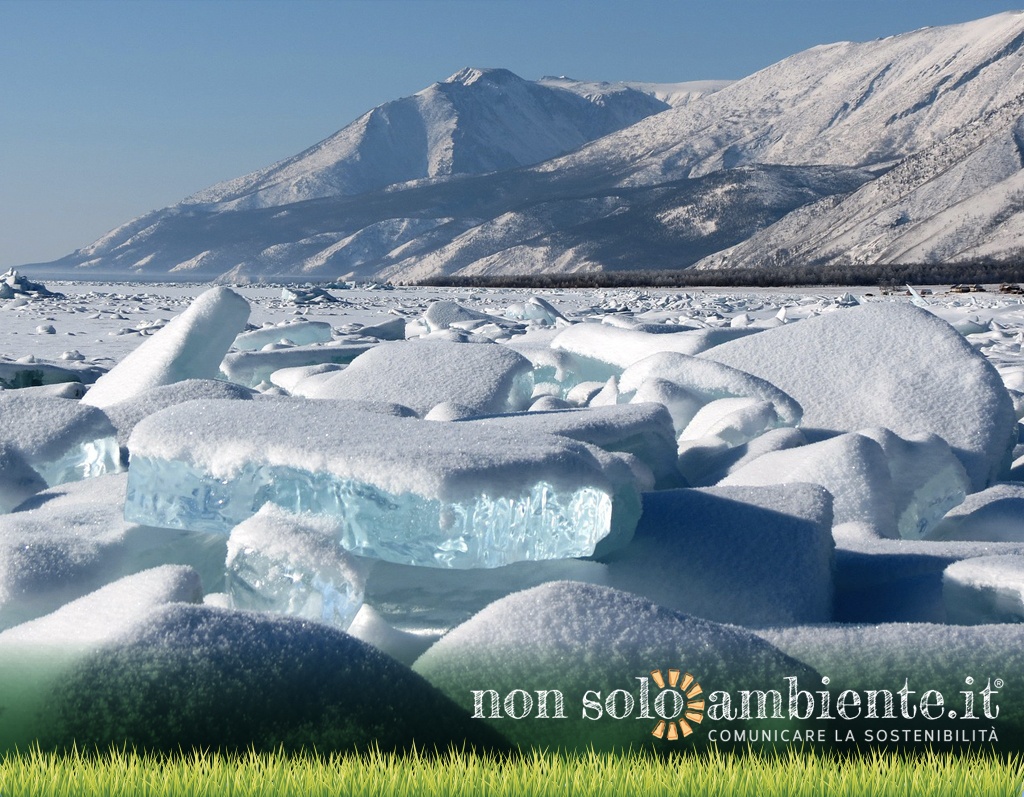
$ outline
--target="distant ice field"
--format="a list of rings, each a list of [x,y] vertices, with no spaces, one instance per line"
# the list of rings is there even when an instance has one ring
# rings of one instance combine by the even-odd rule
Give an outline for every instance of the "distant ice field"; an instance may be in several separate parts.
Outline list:
[[[281,300],[281,286],[234,287],[251,305],[250,323],[257,326],[302,318],[326,321],[337,327],[377,324],[393,313],[411,318],[420,315],[433,301],[450,300],[482,312],[502,316],[508,306],[536,294],[548,300],[569,317],[585,317],[595,310],[602,315],[628,311],[658,321],[685,313],[707,318],[717,314],[725,320],[744,313],[755,319],[769,319],[785,307],[790,317],[808,314],[820,303],[829,304],[846,293],[871,301],[909,301],[909,297],[880,296],[877,289],[823,286],[810,288],[678,289],[542,290],[397,287],[392,290],[351,289],[331,292],[342,301],[332,305],[299,307]],[[47,287],[67,297],[17,306],[17,300],[0,301],[0,357],[16,359],[30,354],[41,360],[59,359],[63,352],[76,349],[90,362],[113,364],[138,345],[139,340],[185,309],[191,301],[209,287],[207,283],[124,283],[47,281]],[[948,286],[939,286],[926,298],[941,317],[953,321],[979,315],[1016,328],[1024,328],[1024,304],[995,292],[999,286],[986,286],[987,294],[947,294]],[[38,326],[53,326],[54,334],[39,333]]]

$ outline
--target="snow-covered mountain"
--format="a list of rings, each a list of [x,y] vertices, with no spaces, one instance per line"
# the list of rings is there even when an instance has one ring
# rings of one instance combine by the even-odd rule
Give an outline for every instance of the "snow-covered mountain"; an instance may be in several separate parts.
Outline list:
[[[360,194],[419,179],[491,172],[535,164],[574,150],[587,143],[670,107],[668,100],[679,102],[686,89],[653,86],[644,91],[625,84],[583,83],[569,79],[524,80],[506,69],[466,69],[413,95],[378,106],[332,136],[297,155],[261,171],[213,186],[184,200],[185,204],[215,204],[225,209],[277,206],[314,198]],[[712,83],[704,88],[705,93],[719,87]],[[702,94],[700,85],[689,94]]]
[[[325,141],[266,170],[211,187],[172,207],[140,217],[53,265],[54,270],[232,279],[284,277],[421,279],[438,275],[777,265],[852,261],[876,263],[1010,257],[1024,243],[1021,133],[1024,129],[1024,13],[1005,13],[966,24],[921,30],[870,42],[827,44],[792,56],[740,81],[689,84],[595,84],[559,77],[527,82],[504,70],[465,70],[408,98],[380,106]]]

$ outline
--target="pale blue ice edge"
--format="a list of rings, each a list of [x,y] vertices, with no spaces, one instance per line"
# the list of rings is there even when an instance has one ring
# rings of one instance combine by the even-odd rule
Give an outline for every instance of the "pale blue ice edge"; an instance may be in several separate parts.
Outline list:
[[[519,561],[591,556],[597,543],[613,530],[613,498],[608,492],[591,486],[561,491],[541,480],[514,497],[492,497],[483,492],[463,501],[448,501],[407,493],[395,495],[370,484],[324,472],[315,473],[285,466],[249,464],[231,479],[218,479],[184,462],[137,456],[131,462],[124,518],[145,525],[229,534],[232,528],[253,515],[267,502],[296,513],[309,512],[337,519],[340,545],[356,554],[398,563],[448,568],[493,568]],[[632,528],[640,512],[638,493],[622,489],[615,515]]]

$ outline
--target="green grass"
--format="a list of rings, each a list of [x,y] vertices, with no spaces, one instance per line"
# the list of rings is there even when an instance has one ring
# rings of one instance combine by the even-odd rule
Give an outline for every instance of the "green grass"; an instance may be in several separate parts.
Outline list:
[[[587,754],[562,756],[536,752],[517,759],[496,759],[458,752],[439,757],[383,754],[323,756],[255,753],[237,756],[191,753],[178,756],[155,756],[119,751],[98,755],[44,753],[37,751],[0,758],[0,795],[4,797],[95,796],[269,797],[273,795],[413,795],[427,797],[434,795],[609,795],[720,795],[724,797],[771,797],[775,795],[835,795],[979,797],[986,795],[1020,797],[1024,780],[1024,760],[991,755],[883,754],[841,758],[826,754],[791,752],[777,756],[710,753],[671,756]]]

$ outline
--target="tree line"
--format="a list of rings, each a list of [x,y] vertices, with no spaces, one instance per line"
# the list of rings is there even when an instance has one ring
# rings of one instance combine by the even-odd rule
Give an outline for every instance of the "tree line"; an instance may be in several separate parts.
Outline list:
[[[995,263],[983,262],[897,264],[836,264],[813,266],[772,266],[764,268],[651,270],[564,273],[459,276],[443,275],[409,284],[438,287],[561,289],[648,287],[657,288],[839,286],[887,286],[919,285],[1017,283],[1024,282],[1024,261]]]

